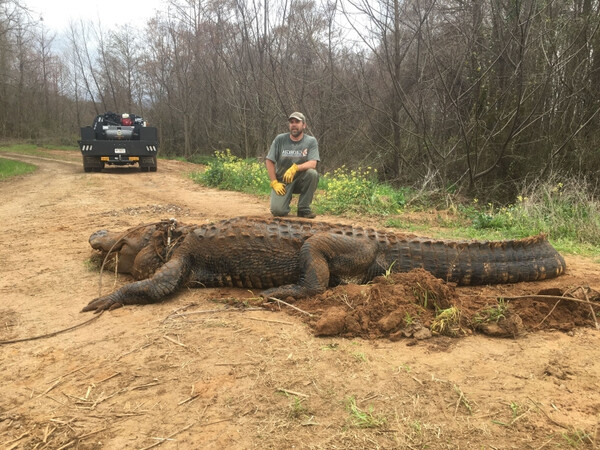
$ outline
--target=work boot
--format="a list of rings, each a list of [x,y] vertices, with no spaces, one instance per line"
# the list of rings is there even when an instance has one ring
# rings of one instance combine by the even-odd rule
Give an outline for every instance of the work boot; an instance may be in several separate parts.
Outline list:
[[[309,209],[309,210],[298,211],[298,217],[303,218],[312,219],[316,217],[316,214]]]

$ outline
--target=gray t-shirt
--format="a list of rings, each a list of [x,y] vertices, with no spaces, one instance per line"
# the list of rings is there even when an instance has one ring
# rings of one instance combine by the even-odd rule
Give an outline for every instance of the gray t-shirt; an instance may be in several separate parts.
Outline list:
[[[289,168],[293,164],[301,164],[307,161],[312,160],[320,161],[318,147],[318,143],[315,137],[304,134],[303,138],[299,141],[293,141],[290,137],[290,133],[285,133],[277,135],[272,144],[266,158],[276,163],[276,171],[277,179],[281,180],[283,175]]]

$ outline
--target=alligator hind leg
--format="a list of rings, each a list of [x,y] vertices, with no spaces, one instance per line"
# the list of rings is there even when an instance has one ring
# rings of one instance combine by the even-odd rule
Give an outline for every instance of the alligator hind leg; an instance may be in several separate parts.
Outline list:
[[[376,272],[381,272],[378,254],[378,245],[376,241],[365,237],[349,236],[333,233],[321,233],[313,236],[306,240],[300,250],[299,257],[300,277],[297,284],[284,285],[263,291],[261,295],[266,298],[273,297],[284,298],[291,297],[296,298],[309,296],[324,292],[330,284],[330,281],[338,282],[345,277],[353,277],[370,278]]]

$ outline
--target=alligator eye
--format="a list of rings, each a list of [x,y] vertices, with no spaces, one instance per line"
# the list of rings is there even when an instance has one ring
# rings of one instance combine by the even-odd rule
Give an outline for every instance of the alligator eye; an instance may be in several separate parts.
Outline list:
[[[90,236],[89,241],[91,242],[98,239],[105,237],[108,233],[108,231],[106,230],[99,230],[95,232]]]

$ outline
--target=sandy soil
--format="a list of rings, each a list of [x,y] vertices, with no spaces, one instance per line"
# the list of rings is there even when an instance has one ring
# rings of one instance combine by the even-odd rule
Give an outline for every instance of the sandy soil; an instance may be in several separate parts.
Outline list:
[[[126,307],[98,315],[79,312],[99,291],[99,273],[90,260],[89,234],[99,229],[120,230],[170,217],[198,224],[239,215],[268,215],[267,199],[202,188],[185,177],[193,165],[161,159],[157,173],[141,173],[136,169],[108,169],[102,173],[84,174],[78,152],[47,152],[46,158],[0,153],[38,166],[36,173],[0,183],[0,379],[0,448],[164,449],[229,448],[595,448],[600,441],[600,332],[596,330],[590,305],[575,301],[534,298],[507,301],[509,327],[473,327],[473,318],[496,302],[495,298],[544,293],[558,296],[567,293],[597,302],[595,291],[600,290],[600,264],[567,254],[568,273],[557,280],[480,288],[455,288],[418,273],[380,280],[368,286],[345,285],[296,305],[313,317],[285,307],[256,305],[254,293],[239,289],[186,289],[162,304]],[[433,319],[418,290],[424,286],[464,312],[447,334],[425,338]],[[103,294],[130,281],[126,276],[103,273]],[[365,298],[380,302],[378,313],[366,311]],[[365,316],[377,327],[365,327]],[[75,329],[51,335],[81,323]]]

